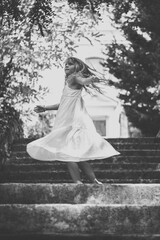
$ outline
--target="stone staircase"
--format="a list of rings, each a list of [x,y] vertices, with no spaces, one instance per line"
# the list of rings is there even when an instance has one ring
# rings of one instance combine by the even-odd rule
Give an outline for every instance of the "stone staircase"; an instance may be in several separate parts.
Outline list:
[[[12,150],[12,154],[0,174],[0,239],[44,239],[49,240],[74,239],[104,239],[113,240],[143,239],[147,240],[156,239],[160,239],[160,144],[160,138],[133,138],[129,139],[107,139],[122,155],[107,159],[92,161],[91,163],[98,179],[104,183],[102,186],[89,183],[82,173],[82,177],[85,184],[79,185],[73,184],[67,170],[66,164],[59,162],[43,162],[34,160],[29,157],[25,151],[27,143],[32,140],[24,139],[14,143]]]
[[[121,154],[121,155],[107,159],[92,161],[90,162],[93,168],[98,179],[104,183],[160,183],[160,138],[132,138],[128,139],[107,139]],[[58,161],[54,162],[47,162],[35,160],[31,159],[26,152],[26,144],[32,140],[23,139],[13,145],[12,153],[11,157],[7,162],[0,177],[0,182],[31,183],[63,183],[72,182],[66,164]],[[88,181],[84,177],[82,172],[82,177],[86,183]]]

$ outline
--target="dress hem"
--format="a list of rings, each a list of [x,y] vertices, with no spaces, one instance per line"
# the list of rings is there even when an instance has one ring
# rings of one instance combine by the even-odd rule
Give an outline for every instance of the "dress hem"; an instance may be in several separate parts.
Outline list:
[[[66,158],[71,158],[67,160],[60,158],[58,158],[58,157],[54,159],[38,159],[34,157],[30,156],[34,159],[38,161],[44,161],[48,162],[46,161],[50,162],[54,161],[67,162],[76,162],[89,161],[100,160],[113,157],[121,154],[118,151],[117,153],[106,156],[94,157],[87,157],[89,158],[85,157],[83,159],[83,157],[81,158],[80,156],[80,158],[72,156],[66,155]]]

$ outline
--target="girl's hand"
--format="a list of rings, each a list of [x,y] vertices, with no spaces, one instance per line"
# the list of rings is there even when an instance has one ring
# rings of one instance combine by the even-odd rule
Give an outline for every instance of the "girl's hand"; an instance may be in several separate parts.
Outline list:
[[[45,110],[46,110],[44,106],[37,105],[34,109],[35,112],[38,113],[45,112]]]

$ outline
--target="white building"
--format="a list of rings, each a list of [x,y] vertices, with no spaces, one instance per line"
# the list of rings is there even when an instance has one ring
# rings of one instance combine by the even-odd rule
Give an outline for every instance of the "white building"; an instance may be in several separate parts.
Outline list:
[[[125,113],[120,101],[117,97],[117,90],[107,86],[104,87],[104,94],[97,93],[93,96],[86,93],[83,97],[85,101],[86,108],[93,120],[97,130],[102,136],[109,138],[116,138],[129,137],[128,120]],[[80,44],[76,56],[84,61],[91,67],[95,69],[102,74],[106,75],[105,74],[104,70],[101,64],[103,62],[104,58],[103,54],[101,53],[101,49],[99,45],[93,46],[85,42]]]
[[[93,121],[98,132],[103,136],[109,138],[129,137],[128,126],[128,121],[123,108],[120,103],[119,99],[98,93],[94,96],[90,96],[92,95],[86,94],[84,97],[86,107],[88,112],[93,120]]]
[[[128,120],[125,113],[120,101],[117,96],[118,96],[117,90],[107,86],[105,86],[103,95],[99,93],[93,96],[86,94],[84,96],[85,104],[88,111],[93,120],[97,130],[101,135],[108,138],[129,137],[129,133]],[[107,57],[103,53],[104,43],[109,45],[112,41],[113,37],[119,42],[123,42],[124,40],[122,34],[113,27],[110,20],[105,13],[103,19],[98,27],[98,31],[103,35],[100,42],[92,41],[93,45],[89,44],[91,43],[85,39],[81,39],[78,49],[76,49],[77,53],[75,56],[86,62],[89,66],[95,69],[102,74],[106,76],[106,74],[101,63]]]

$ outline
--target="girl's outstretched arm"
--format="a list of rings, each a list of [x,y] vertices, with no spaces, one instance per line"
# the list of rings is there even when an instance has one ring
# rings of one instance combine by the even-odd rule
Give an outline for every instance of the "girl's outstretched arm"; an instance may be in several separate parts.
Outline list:
[[[55,105],[46,106],[42,106],[38,105],[34,108],[34,111],[37,113],[45,112],[47,110],[58,110],[59,106],[59,104],[55,104]]]
[[[75,78],[76,83],[80,84],[81,85],[87,85],[100,82],[99,78],[94,75],[87,77],[86,78],[79,75],[78,74]]]

